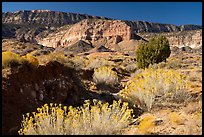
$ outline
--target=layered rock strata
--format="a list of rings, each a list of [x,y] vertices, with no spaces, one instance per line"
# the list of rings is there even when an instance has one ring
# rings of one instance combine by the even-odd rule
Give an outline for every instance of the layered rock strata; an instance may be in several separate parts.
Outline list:
[[[45,45],[49,47],[53,47],[55,48],[61,46],[59,47],[64,47],[69,46],[75,43],[80,40],[88,41],[94,45],[96,43],[101,40],[105,42],[105,43],[108,41],[112,43],[112,44],[116,44],[124,40],[129,40],[134,37],[130,26],[126,25],[125,23],[118,20],[88,20],[86,19],[74,25],[69,29],[66,31],[64,31],[64,34],[56,35],[49,37],[49,36],[46,38],[37,42],[40,44]]]
[[[148,40],[149,39],[153,36],[162,35],[166,36],[169,41],[171,47],[173,47],[173,46],[181,48],[182,47],[188,47],[186,46],[193,48],[198,48],[202,46],[202,30],[194,30],[192,31],[183,31],[167,33],[154,33],[138,34],[142,37]]]

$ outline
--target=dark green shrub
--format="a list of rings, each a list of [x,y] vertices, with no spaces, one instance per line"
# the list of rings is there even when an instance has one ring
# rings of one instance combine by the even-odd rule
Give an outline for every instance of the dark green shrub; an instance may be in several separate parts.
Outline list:
[[[166,37],[162,36],[161,36],[157,38],[151,38],[148,43],[140,43],[136,51],[136,61],[138,65],[138,67],[143,69],[146,68],[151,64],[158,63],[164,61],[169,57],[171,52],[168,39]]]

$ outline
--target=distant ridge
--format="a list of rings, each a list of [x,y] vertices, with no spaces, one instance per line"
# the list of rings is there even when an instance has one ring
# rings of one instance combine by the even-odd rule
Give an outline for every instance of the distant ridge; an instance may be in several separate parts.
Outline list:
[[[117,22],[121,22],[121,24],[115,28],[113,26],[113,30],[117,30],[117,28],[123,29],[119,31],[127,31],[122,26],[126,25],[126,27],[131,29],[133,35],[141,35],[141,33],[152,33],[175,32],[179,32],[189,30],[187,31],[194,30],[201,30],[203,26],[195,25],[184,25],[178,26],[169,24],[155,23],[144,21],[137,21],[117,20],[109,18],[84,14],[64,12],[57,11],[43,10],[22,10],[24,11],[8,12],[2,12],[2,39],[15,38],[19,40],[24,42],[28,42],[37,43],[45,38],[50,34],[59,36],[55,38],[59,39],[70,27],[80,22],[83,24],[83,20],[88,20],[88,24],[83,27],[88,27],[93,28],[100,20],[102,24],[97,26],[101,28],[106,21],[115,22],[111,25],[116,26]],[[101,33],[101,32],[95,28],[97,35]],[[110,27],[105,29],[110,29],[108,33],[113,33]],[[114,39],[120,39],[117,35]],[[88,28],[87,32],[91,33]],[[108,22],[105,26],[109,26]],[[87,28],[81,28],[83,30]],[[82,31],[80,31],[80,29],[78,33]],[[117,32],[113,32],[116,34]]]
[[[21,10],[23,11],[9,12],[3,12],[2,15],[2,23],[11,24],[31,24],[29,25],[38,24],[48,26],[61,26],[69,24],[74,24],[84,19],[98,19],[115,20],[110,18],[97,16],[91,16],[93,15],[75,13],[65,12],[46,10]],[[178,31],[193,30],[202,29],[202,26],[196,25],[184,25],[178,26],[170,24],[156,23],[149,22],[145,21],[135,21],[121,20],[123,21],[134,29],[135,32],[167,32]]]
[[[84,19],[94,19],[92,18],[101,19],[108,19],[110,18],[96,16],[92,16],[87,14],[83,14],[64,12],[55,11],[45,10],[32,10],[30,11],[26,10],[22,10],[24,11],[8,12],[3,12],[2,15],[2,23],[17,24],[28,24],[32,25],[35,24],[39,24],[49,26],[61,26],[69,24],[73,24],[78,22]]]

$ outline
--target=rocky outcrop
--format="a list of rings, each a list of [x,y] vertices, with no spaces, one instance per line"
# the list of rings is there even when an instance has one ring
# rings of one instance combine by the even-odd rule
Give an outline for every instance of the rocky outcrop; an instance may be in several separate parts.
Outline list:
[[[167,37],[169,41],[171,46],[176,46],[180,48],[182,47],[186,47],[188,46],[192,48],[198,48],[202,46],[202,30],[197,30],[195,31],[181,32],[173,33],[169,35],[167,35]]]
[[[153,23],[152,22],[142,21],[124,21],[127,25],[131,26],[131,27],[135,33],[148,32],[152,33],[167,32],[183,31],[190,30],[195,30],[202,29],[202,26],[196,25],[184,25],[178,26],[170,24]]]
[[[61,26],[69,24],[74,24],[84,19],[111,19],[105,17],[93,16],[85,14],[80,14],[74,13],[62,12],[46,10],[33,10],[29,11],[25,10],[24,11],[10,12],[3,12],[2,15],[2,23],[22,24],[31,24],[31,25],[35,24],[39,24],[47,26]],[[193,30],[200,29],[203,27],[196,25],[185,25],[177,26],[169,24],[154,23],[145,21],[124,21],[125,23],[133,28],[135,32],[170,32],[174,31]]]
[[[202,40],[202,35],[201,26],[195,25],[185,25],[177,26],[169,24],[152,23],[145,21],[133,21],[115,20],[102,17],[91,16],[87,15],[70,13],[59,12],[44,10],[35,10],[31,11],[26,11],[10,12],[2,13],[2,23],[4,23],[2,27],[2,38],[16,38],[21,41],[26,42],[30,42],[35,43],[49,47],[56,48],[63,48],[68,47],[73,45],[79,41],[83,41],[91,45],[96,46],[104,45],[107,48],[117,51],[126,51],[130,50],[134,51],[139,41],[144,41],[148,40],[150,35],[158,35],[162,33],[168,37],[171,46],[178,46],[176,47],[189,46],[195,48],[201,46]]]
[[[94,48],[91,44],[87,43],[84,41],[81,40],[72,45],[68,47],[66,47],[60,50],[63,51],[65,55],[76,55],[77,54],[86,52]],[[57,49],[56,49],[56,50],[60,51]]]
[[[46,47],[42,45],[31,43],[29,43],[21,42],[15,39],[3,39],[2,42],[2,52],[9,51],[11,51],[12,52],[20,55],[23,56],[27,54],[32,52],[33,55],[36,56],[48,54],[54,51],[55,49],[50,47]]]
[[[108,19],[108,18],[96,16],[86,15],[88,14],[83,14],[71,13],[54,11],[46,10],[32,10],[30,11],[26,10],[22,10],[24,11],[8,12],[3,12],[2,15],[2,23],[22,24],[27,24],[34,25],[39,24],[47,26],[61,26],[69,24],[73,24],[78,22],[84,19],[98,18],[101,19]]]
[[[57,28],[58,28],[65,25],[71,25],[79,22],[85,19],[94,19],[111,20],[115,20],[109,18],[96,16],[92,16],[84,14],[69,13],[45,10],[33,10],[29,11],[25,10],[24,11],[10,12],[3,12],[2,15],[2,38],[7,38],[14,37],[23,41],[35,42],[46,37],[46,36],[52,32],[57,31],[58,33]],[[177,26],[169,24],[153,23],[145,21],[123,21],[125,20],[121,21],[132,28],[133,33],[148,32],[158,33],[161,32],[173,32],[177,31],[194,30],[201,29],[202,27],[198,25],[187,25]],[[120,37],[116,36],[114,41],[121,41]],[[111,33],[111,29],[110,28],[109,32],[105,32],[107,33]],[[98,37],[93,36],[96,38]],[[52,42],[51,39],[50,42]],[[99,34],[101,33],[100,31]]]
[[[192,48],[198,48],[202,46],[202,30],[195,30],[191,31],[183,31],[167,33],[161,33],[159,34],[155,33],[151,33],[141,34],[139,35],[148,40],[152,36],[162,35],[166,36],[169,41],[171,47],[175,46],[180,48],[182,47],[186,47],[188,46]]]
[[[86,19],[74,25],[69,29],[59,36],[60,35],[53,35],[42,40],[39,40],[38,43],[45,45],[49,47],[67,47],[74,44],[75,43],[80,40],[88,41],[94,45],[98,45],[103,43],[99,43],[99,41],[104,41],[103,45],[104,44],[106,44],[109,40],[109,43],[116,44],[124,40],[130,40],[133,36],[132,32],[131,27],[127,25],[123,22],[119,20],[99,20],[95,19],[91,20]]]
[[[36,42],[36,39],[40,39],[43,38],[53,31],[57,30],[58,27],[66,25],[74,24],[84,19],[94,19],[92,18],[101,19],[110,19],[105,17],[93,16],[85,14],[81,14],[71,13],[61,12],[46,10],[30,10],[32,11],[22,10],[24,11],[10,12],[3,12],[2,15],[2,38],[16,38],[19,40],[27,42]]]

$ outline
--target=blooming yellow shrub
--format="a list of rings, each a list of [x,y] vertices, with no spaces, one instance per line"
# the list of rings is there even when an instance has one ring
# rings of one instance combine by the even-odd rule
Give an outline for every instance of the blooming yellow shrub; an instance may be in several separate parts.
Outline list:
[[[102,103],[101,101],[93,100],[93,106],[89,100],[86,100],[82,107],[75,107],[70,106],[70,107],[65,106],[63,107],[60,103],[59,105],[53,104],[48,105],[46,104],[41,108],[37,108],[38,113],[34,112],[32,114],[28,113],[27,116],[23,116],[22,128],[18,131],[20,135],[77,135],[81,134],[82,135],[86,135],[90,134],[92,135],[96,134],[100,135],[101,134],[119,134],[122,129],[127,127],[133,119],[131,115],[133,110],[128,108],[128,103],[123,103],[120,101],[114,101],[112,105],[110,105],[107,103]]]
[[[181,116],[180,116],[175,112],[173,112],[169,114],[170,118],[170,121],[173,123],[179,124],[183,124],[184,122],[184,121]]]
[[[3,68],[10,67],[12,63],[14,63],[21,64],[19,63],[20,55],[14,53],[9,51],[5,51],[7,52],[2,52],[2,66]]]
[[[8,67],[10,67],[11,63],[15,63],[20,64],[29,63],[29,65],[32,65],[34,67],[38,67],[39,65],[37,58],[36,58],[30,54],[25,55],[27,56],[23,56],[21,57],[20,55],[13,53],[9,51],[5,52],[3,52],[2,55],[2,64],[3,68]]]
[[[139,121],[140,122],[138,126],[137,125],[138,129],[138,133],[143,134],[150,134],[153,129],[155,126],[155,117],[151,115],[148,115],[143,118],[140,118]]]
[[[38,56],[37,58],[39,62],[39,64],[42,64],[43,65],[51,61],[57,61],[63,64],[66,62],[66,56],[62,53],[57,53],[59,52],[55,53],[51,53],[44,55]]]
[[[111,68],[105,66],[103,67],[99,67],[101,68],[94,69],[93,79],[96,84],[104,84],[112,86],[118,84],[118,77],[116,72],[112,70],[111,69]]]
[[[146,69],[140,73],[134,76],[131,80],[127,82],[125,88],[119,92],[119,95],[123,98],[127,100],[136,105],[140,105],[143,109],[151,110],[153,104],[155,104],[161,105],[166,103],[164,102],[169,102],[173,101],[175,103],[180,103],[188,99],[189,95],[186,90],[188,85],[188,83],[185,79],[185,77],[177,72],[178,71],[167,69],[155,69],[149,68],[151,69]]]
[[[28,65],[30,65],[37,68],[39,65],[38,59],[32,55],[31,54],[27,54],[27,55],[21,57],[21,61],[22,63],[26,61],[30,64]]]
[[[202,111],[196,111],[194,114],[195,118],[198,119],[202,119]]]
[[[77,70],[78,69],[85,68],[89,62],[87,58],[86,60],[83,56],[75,56],[71,58],[70,59],[71,62],[72,60],[74,68]]]

